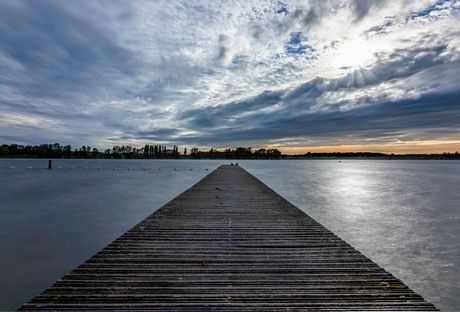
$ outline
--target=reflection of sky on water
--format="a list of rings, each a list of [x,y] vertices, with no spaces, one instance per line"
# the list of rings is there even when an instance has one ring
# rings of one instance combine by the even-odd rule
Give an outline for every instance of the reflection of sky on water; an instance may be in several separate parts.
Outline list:
[[[402,280],[412,288],[444,311],[455,311],[460,304],[460,300],[457,295],[460,288],[459,258],[460,246],[458,239],[460,235],[460,193],[457,188],[460,183],[460,163],[456,161],[393,161],[345,160],[341,162],[335,160],[319,161],[291,161],[282,166],[270,166],[270,170],[257,163],[243,164],[256,176],[283,196],[376,262]]]
[[[460,303],[457,293],[459,288],[460,220],[460,161],[395,161],[345,160],[340,163],[335,160],[304,161],[238,161],[242,166],[284,197],[389,271],[444,311],[453,311]],[[45,170],[46,160],[0,160],[0,251],[0,309],[14,309],[44,289],[154,211],[208,174],[207,167],[211,170],[228,161],[185,161],[54,160],[54,170]],[[15,171],[8,168],[12,165],[16,166]],[[33,170],[25,169],[30,164]]]

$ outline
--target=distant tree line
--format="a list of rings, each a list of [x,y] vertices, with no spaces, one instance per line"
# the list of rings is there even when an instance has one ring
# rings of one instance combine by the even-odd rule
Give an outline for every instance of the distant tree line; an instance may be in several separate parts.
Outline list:
[[[276,149],[266,149],[262,148],[254,151],[251,147],[238,147],[235,149],[226,149],[223,151],[219,151],[213,148],[208,151],[200,151],[196,148],[191,149],[190,157],[196,159],[279,159],[283,157],[280,151]]]
[[[158,145],[153,145],[145,144],[145,146],[141,148],[137,148],[129,146],[121,146],[117,145],[110,149],[106,149],[104,153],[105,157],[103,158],[115,158],[122,159],[120,158],[131,159],[178,159],[180,155],[178,151],[178,147],[174,145],[172,149],[168,149],[166,146]]]
[[[128,145],[116,145],[111,148],[100,151],[96,148],[91,148],[91,146],[84,146],[74,149],[69,145],[62,145],[58,143],[53,144],[29,145],[10,144],[12,145],[3,144],[0,148],[0,157],[9,158],[73,158],[130,159],[175,159],[182,158],[205,159],[278,159],[282,157],[281,152],[276,149],[263,149],[254,150],[250,147],[239,147],[235,149],[227,149],[223,151],[219,151],[213,148],[208,151],[201,151],[197,148],[192,148],[188,156],[186,147],[181,155],[178,148],[175,144],[171,149],[166,146],[159,145],[147,144],[140,148],[133,147]]]
[[[457,152],[453,153],[431,154],[390,154],[370,152],[344,152],[317,153],[313,153],[307,152],[309,153],[297,155],[287,156],[288,158],[301,159],[366,159],[460,159],[460,154]]]
[[[171,149],[161,145],[152,145],[146,144],[143,148],[138,148],[130,146],[121,145],[116,145],[111,149],[100,151],[96,148],[91,148],[91,146],[83,146],[79,148],[72,149],[71,145],[60,145],[58,142],[53,144],[29,145],[10,144],[10,145],[4,144],[0,146],[0,157],[9,158],[87,158],[96,159],[100,158],[113,159],[152,159],[179,158],[178,146],[175,146]]]
[[[349,152],[313,153],[309,152],[305,154],[293,155],[282,155],[280,151],[276,149],[265,149],[263,148],[254,150],[250,147],[238,147],[235,149],[227,149],[220,151],[213,148],[207,151],[202,151],[195,147],[191,149],[188,155],[186,147],[181,154],[179,148],[175,145],[171,148],[162,145],[146,144],[142,147],[138,148],[127,145],[116,145],[112,148],[101,151],[90,146],[83,146],[74,149],[69,145],[62,145],[58,143],[48,144],[34,145],[4,144],[0,146],[0,157],[7,158],[85,158],[120,159],[177,159],[182,158],[205,159],[460,159],[460,154],[457,152],[453,153],[431,154],[391,154],[367,152]]]

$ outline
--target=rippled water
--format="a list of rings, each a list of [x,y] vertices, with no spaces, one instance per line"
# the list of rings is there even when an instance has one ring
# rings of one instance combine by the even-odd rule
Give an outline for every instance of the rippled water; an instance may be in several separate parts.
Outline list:
[[[347,160],[340,162],[333,160],[281,161],[239,161],[240,165],[287,199],[396,276],[443,311],[457,311],[460,306],[459,292],[460,218],[460,161],[433,161]],[[36,295],[157,209],[205,176],[226,160],[53,160],[53,170],[46,170],[47,160],[0,159],[0,310],[13,310]]]

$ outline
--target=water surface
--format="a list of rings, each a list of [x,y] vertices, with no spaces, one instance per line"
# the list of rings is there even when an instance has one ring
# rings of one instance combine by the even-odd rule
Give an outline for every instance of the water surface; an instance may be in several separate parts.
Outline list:
[[[460,216],[460,161],[345,160],[341,162],[334,160],[275,160],[271,161],[238,161],[242,166],[280,194],[390,272],[443,311],[457,311],[460,305],[459,294]],[[166,203],[197,182],[226,160],[53,160],[53,170],[46,170],[47,160],[0,159],[0,275],[0,310],[13,310],[53,284],[57,280]]]
[[[307,160],[305,161],[273,161],[272,165],[256,162],[242,163],[250,172],[291,202],[328,228],[384,268],[403,281],[415,291],[444,311],[460,311],[460,241],[460,161],[380,160]]]

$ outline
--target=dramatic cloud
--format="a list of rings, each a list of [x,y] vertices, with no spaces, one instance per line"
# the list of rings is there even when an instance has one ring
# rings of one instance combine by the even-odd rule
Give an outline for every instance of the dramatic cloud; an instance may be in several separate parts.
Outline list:
[[[115,144],[134,144],[155,143],[210,147],[233,147],[237,145],[296,147],[383,144],[394,142],[450,141],[460,143],[460,87],[460,3],[456,1],[410,0],[363,1],[359,0],[265,1],[77,1],[0,1],[0,140],[4,143],[36,144],[57,141],[65,144],[110,147]]]

